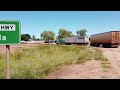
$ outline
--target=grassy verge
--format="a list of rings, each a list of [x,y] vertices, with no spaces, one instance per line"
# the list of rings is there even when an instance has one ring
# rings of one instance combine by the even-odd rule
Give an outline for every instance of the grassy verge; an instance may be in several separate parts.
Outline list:
[[[57,69],[60,69],[63,65],[76,64],[83,63],[94,58],[97,60],[105,61],[106,60],[99,50],[95,50],[95,54],[92,53],[94,53],[92,49],[88,47],[75,45],[68,46],[52,45],[43,45],[35,47],[28,48],[18,49],[14,51],[14,52],[10,54],[10,75],[11,79],[37,79],[44,78],[48,73]],[[0,54],[0,79],[5,78],[5,62],[6,64],[5,56],[4,54]]]
[[[96,48],[93,50],[95,50],[94,53],[94,58],[95,60],[99,60],[101,63],[102,68],[110,68],[110,63],[107,58],[103,55],[102,51]]]

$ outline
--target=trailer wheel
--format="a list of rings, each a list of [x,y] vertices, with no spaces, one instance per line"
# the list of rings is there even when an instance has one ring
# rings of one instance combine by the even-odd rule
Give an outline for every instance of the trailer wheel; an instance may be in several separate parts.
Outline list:
[[[99,43],[98,45],[96,42],[95,47],[99,47]]]
[[[106,48],[106,44],[102,44],[102,47]]]
[[[64,43],[67,45],[72,45],[69,43]]]
[[[90,46],[93,46],[92,42],[91,44],[90,42]]]
[[[102,47],[107,48],[111,48],[112,45],[110,44],[103,44]]]

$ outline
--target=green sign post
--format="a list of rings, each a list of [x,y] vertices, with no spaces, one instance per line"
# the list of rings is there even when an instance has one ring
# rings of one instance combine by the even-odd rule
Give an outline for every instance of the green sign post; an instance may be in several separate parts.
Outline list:
[[[10,64],[9,60],[10,62],[9,58],[10,54],[10,45],[15,44],[20,44],[21,39],[20,28],[20,22],[18,21],[0,21],[0,45],[6,45],[6,79],[10,79],[10,67],[9,62]]]

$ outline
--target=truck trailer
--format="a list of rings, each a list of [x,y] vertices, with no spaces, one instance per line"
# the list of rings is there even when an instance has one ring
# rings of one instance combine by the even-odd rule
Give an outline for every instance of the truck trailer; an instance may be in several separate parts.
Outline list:
[[[89,37],[87,36],[79,36],[75,37],[66,37],[65,40],[65,44],[69,44],[67,45],[73,44],[77,44],[88,45],[89,43]]]
[[[94,34],[90,36],[90,45],[93,46],[99,47],[101,45],[104,47],[118,47],[120,43],[120,31],[109,31],[111,32],[107,32],[96,34]]]

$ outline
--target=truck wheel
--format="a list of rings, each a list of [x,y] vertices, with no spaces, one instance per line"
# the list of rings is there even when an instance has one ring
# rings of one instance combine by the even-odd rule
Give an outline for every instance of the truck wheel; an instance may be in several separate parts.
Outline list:
[[[102,47],[107,48],[111,48],[112,45],[110,44],[103,44]]]
[[[99,44],[95,44],[95,47],[99,47]]]
[[[90,43],[90,46],[92,46],[94,45]]]

